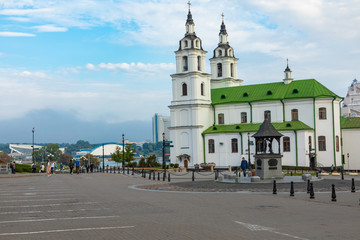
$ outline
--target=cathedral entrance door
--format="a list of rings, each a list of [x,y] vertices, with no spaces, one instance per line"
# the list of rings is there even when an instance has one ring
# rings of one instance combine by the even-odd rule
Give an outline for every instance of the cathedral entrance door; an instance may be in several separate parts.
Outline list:
[[[188,166],[188,160],[184,160],[184,168],[186,168],[187,170]]]

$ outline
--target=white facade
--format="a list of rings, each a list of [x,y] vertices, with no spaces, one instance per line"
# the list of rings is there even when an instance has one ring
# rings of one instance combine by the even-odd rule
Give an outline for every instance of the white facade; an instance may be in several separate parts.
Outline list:
[[[357,81],[357,79],[354,79],[348,90],[347,94],[344,100],[342,111],[342,116],[347,117],[360,117],[360,82]]]
[[[342,148],[341,144],[340,105],[341,98],[327,89],[315,80],[311,80],[320,88],[326,89],[328,95],[311,93],[305,94],[309,89],[301,89],[302,97],[279,97],[275,100],[257,100],[245,102],[232,102],[224,104],[214,103],[211,97],[211,89],[218,91],[227,88],[239,89],[237,94],[243,94],[241,87],[242,80],[237,79],[237,63],[238,59],[234,57],[234,51],[227,42],[227,34],[224,23],[222,23],[219,38],[219,43],[214,52],[214,56],[210,60],[211,76],[205,72],[205,52],[202,48],[201,41],[194,33],[194,25],[190,11],[186,25],[188,31],[180,42],[179,49],[176,53],[176,74],[171,75],[172,81],[173,99],[170,106],[171,116],[170,138],[174,146],[171,150],[170,159],[172,163],[178,163],[182,166],[189,167],[203,163],[214,163],[218,166],[239,166],[242,155],[248,157],[248,135],[250,142],[255,142],[251,136],[258,130],[248,132],[242,129],[258,126],[264,121],[265,113],[269,115],[272,123],[282,124],[280,132],[284,135],[280,143],[280,149],[283,155],[283,165],[298,166],[309,166],[313,163],[320,167],[341,166]],[[291,78],[291,69],[287,66],[284,72],[284,79],[280,82],[285,86],[301,86],[299,82]],[[250,147],[250,162],[254,161],[252,154],[256,151],[253,143]],[[294,94],[298,94],[299,89],[291,89],[286,88],[285,96],[289,90],[293,91]],[[259,85],[259,91],[264,91],[265,85]],[[279,149],[276,141],[272,148]],[[234,97],[223,95],[224,99]],[[216,125],[220,130],[216,134]],[[274,94],[278,88],[274,87]],[[251,87],[256,88],[257,84]],[[273,94],[268,90],[269,95]]]
[[[359,170],[360,168],[360,151],[358,150],[359,146],[360,133],[360,129],[343,129],[342,133],[343,139],[343,143],[344,149],[343,147],[344,159],[344,169],[347,170]]]

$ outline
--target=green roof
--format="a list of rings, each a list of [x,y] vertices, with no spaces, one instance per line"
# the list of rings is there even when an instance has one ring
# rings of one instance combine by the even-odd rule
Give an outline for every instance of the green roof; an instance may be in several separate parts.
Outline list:
[[[306,80],[295,80],[288,84],[281,82],[261,84],[233,87],[214,89],[211,90],[212,101],[213,105],[222,104],[243,103],[250,102],[266,101],[277,100],[292,99],[311,98],[323,98],[328,97],[335,98],[333,97],[341,98],[314,79],[308,79]]]
[[[249,124],[245,124],[223,125],[218,125],[212,126],[207,129],[202,133],[204,134],[228,133],[252,132],[257,132],[259,129],[262,123],[250,123]],[[273,125],[277,131],[284,131],[303,130],[312,130],[312,128],[300,121],[287,121],[285,122],[272,122]]]
[[[360,117],[353,117],[349,118],[351,117],[343,118],[342,116],[341,121],[341,128],[344,129],[349,129],[360,128]]]

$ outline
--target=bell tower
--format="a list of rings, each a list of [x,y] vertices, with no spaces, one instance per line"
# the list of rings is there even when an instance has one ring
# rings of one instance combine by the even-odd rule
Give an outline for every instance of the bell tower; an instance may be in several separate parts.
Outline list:
[[[201,133],[211,124],[209,118],[212,110],[211,106],[210,75],[206,73],[205,65],[206,55],[207,52],[203,50],[201,39],[197,37],[194,29],[195,25],[192,16],[189,3],[189,8],[185,25],[186,29],[185,35],[179,42],[179,49],[175,51],[176,59],[176,73],[171,75],[172,79],[172,99],[170,107],[169,105],[171,118],[170,139],[175,147],[171,148],[170,157],[172,163],[179,163],[180,166],[191,166],[202,163],[204,158],[203,149],[203,142]]]
[[[220,28],[219,37],[219,41],[218,45],[215,49],[213,54],[213,58],[210,59],[211,69],[211,88],[219,88],[236,86],[240,86],[243,80],[237,79],[237,63],[238,59],[234,55],[234,50],[229,44],[228,40],[228,36],[224,22],[224,14],[222,14],[222,23]]]

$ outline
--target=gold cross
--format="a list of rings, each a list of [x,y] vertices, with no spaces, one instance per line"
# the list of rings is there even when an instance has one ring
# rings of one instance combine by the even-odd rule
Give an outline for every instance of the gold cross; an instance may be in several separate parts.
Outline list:
[[[221,17],[222,15],[222,22],[224,22],[224,14],[222,13]]]
[[[190,7],[191,3],[192,2],[188,1],[189,10],[190,12]]]

